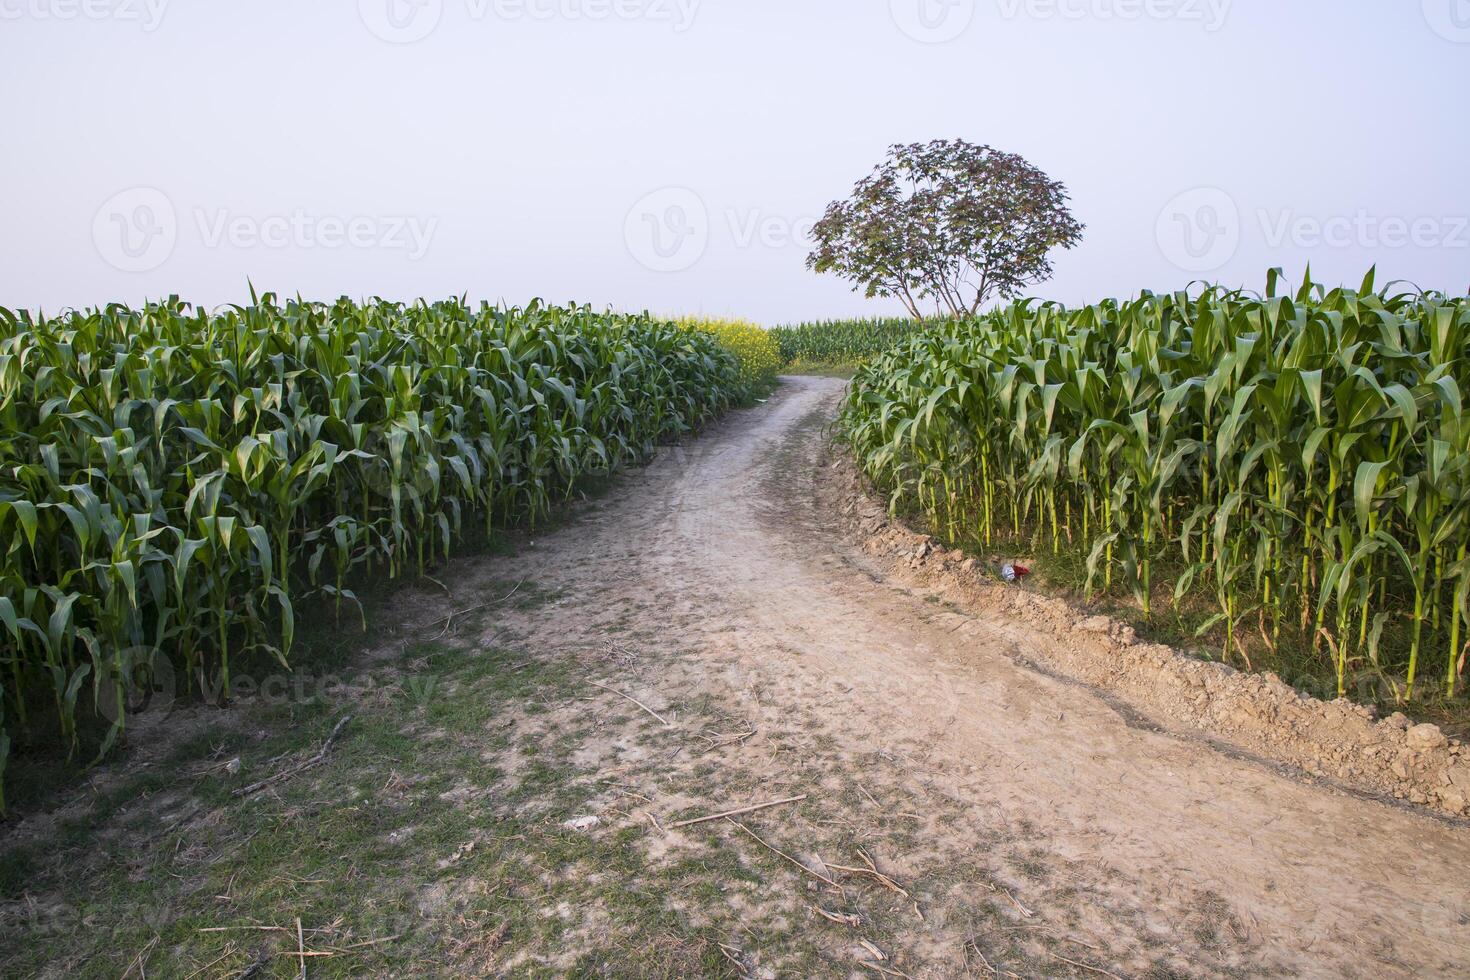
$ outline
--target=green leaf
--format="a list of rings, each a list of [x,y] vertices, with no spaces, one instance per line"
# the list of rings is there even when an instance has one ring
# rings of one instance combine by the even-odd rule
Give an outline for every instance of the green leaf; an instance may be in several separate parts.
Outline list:
[[[1354,482],[1354,501],[1359,528],[1368,527],[1380,477],[1391,464],[1387,462],[1364,462],[1359,465]]]

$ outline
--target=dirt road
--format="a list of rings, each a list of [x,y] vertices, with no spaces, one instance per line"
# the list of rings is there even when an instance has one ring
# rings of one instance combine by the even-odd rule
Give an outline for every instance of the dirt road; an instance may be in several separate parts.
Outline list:
[[[701,775],[674,768],[651,790],[742,802],[792,790],[813,794],[802,809],[810,829],[847,821],[886,872],[920,897],[913,922],[890,933],[913,976],[950,976],[967,967],[987,976],[967,939],[1041,932],[1065,936],[1063,947],[1011,944],[1030,972],[1072,972],[1078,962],[1117,974],[1425,976],[1470,976],[1470,832],[1447,821],[1326,789],[1149,724],[1088,687],[1018,666],[1029,645],[1049,642],[1020,623],[983,618],[937,603],[881,576],[817,503],[826,432],[843,386],[837,380],[791,378],[769,405],[744,413],[630,478],[600,509],[541,541],[515,564],[563,597],[526,625],[527,640],[583,650],[606,642],[632,650],[642,669],[629,674],[627,691],[665,715],[702,698],[759,733]],[[800,916],[808,897],[772,895],[767,900]],[[782,838],[798,851],[802,834],[788,827]]]

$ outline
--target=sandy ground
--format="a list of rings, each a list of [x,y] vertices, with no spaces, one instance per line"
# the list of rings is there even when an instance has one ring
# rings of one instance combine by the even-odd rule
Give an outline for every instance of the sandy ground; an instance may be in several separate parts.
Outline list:
[[[987,975],[966,946],[976,904],[1002,893],[1021,930],[1034,912],[1064,924],[1078,961],[1120,975],[1470,976],[1470,832],[1454,822],[1326,787],[1141,716],[1090,686],[1023,667],[1025,647],[1054,641],[994,612],[956,609],[891,578],[840,527],[817,486],[825,467],[827,432],[843,383],[829,379],[794,378],[765,406],[743,413],[626,479],[609,501],[514,559],[514,571],[566,596],[520,626],[527,644],[582,651],[629,642],[642,669],[629,672],[625,690],[677,722],[679,706],[698,699],[724,706],[758,734],[720,762],[719,780],[743,788],[731,805],[791,790],[820,796],[857,785],[870,803],[868,838],[892,876],[948,882],[928,889],[905,945],[903,972],[914,976]],[[792,750],[775,733],[794,735],[812,751]],[[478,574],[506,576],[493,562]],[[675,777],[650,790],[669,793]]]

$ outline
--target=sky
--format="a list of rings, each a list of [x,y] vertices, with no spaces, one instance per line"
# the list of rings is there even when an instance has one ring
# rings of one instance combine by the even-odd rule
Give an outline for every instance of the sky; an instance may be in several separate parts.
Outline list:
[[[1375,263],[1380,277],[1463,293],[1470,276],[1470,0],[247,0],[0,0],[0,124],[0,307],[48,310],[169,296],[209,305],[247,300],[250,287],[311,298],[460,296],[519,304],[536,297],[628,310],[746,317],[770,326],[810,319],[901,314],[901,307],[804,269],[810,224],[898,143],[954,137],[1020,154],[1066,185],[1086,235],[1034,294],[1074,304],[1210,280],[1260,289],[1271,266],[1354,286]]]

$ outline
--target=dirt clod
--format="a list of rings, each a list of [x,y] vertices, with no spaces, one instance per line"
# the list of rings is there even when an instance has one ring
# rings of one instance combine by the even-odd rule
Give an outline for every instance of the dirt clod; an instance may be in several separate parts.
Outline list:
[[[1439,727],[1432,724],[1421,724],[1408,730],[1407,735],[1409,747],[1418,751],[1425,752],[1447,747],[1448,740]]]

